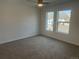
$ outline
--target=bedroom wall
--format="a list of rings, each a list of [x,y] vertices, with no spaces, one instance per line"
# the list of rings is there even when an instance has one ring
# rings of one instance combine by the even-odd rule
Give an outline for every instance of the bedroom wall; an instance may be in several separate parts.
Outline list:
[[[0,0],[0,44],[7,42],[13,41],[19,39],[25,38],[39,34],[39,29],[38,31],[39,27],[38,16],[37,8],[33,7],[32,6],[30,3],[25,0]]]
[[[52,6],[54,5],[50,4],[49,6],[45,6],[42,11],[41,18],[42,18],[41,21],[41,32],[42,34],[50,37],[55,38],[59,40],[67,42],[72,44],[79,45],[79,1],[75,1],[73,2],[65,3]],[[70,33],[68,34],[66,34],[55,32],[46,31],[45,28],[45,20],[46,22],[45,16],[46,12],[51,11],[53,11],[57,9],[62,10],[67,9],[71,9],[72,11],[71,21],[70,26]]]

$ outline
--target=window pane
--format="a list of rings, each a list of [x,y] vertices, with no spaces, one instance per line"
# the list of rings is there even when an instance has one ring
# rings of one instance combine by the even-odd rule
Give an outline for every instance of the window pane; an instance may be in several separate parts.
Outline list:
[[[58,23],[58,32],[67,33],[69,33],[69,23]]]
[[[58,21],[63,22],[69,22],[71,17],[71,10],[65,10],[63,11],[59,11]]]
[[[51,31],[53,31],[53,26],[54,16],[54,12],[48,12],[47,15],[47,21],[46,26],[46,30]]]
[[[67,33],[68,35],[69,31],[69,28],[71,15],[71,10],[65,10],[63,11],[59,11],[58,16],[58,32]]]

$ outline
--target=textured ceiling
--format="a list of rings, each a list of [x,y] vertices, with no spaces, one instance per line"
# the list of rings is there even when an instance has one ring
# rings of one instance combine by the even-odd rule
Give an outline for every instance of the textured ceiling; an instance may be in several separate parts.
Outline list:
[[[43,2],[51,2],[58,1],[60,0],[43,0]],[[39,0],[31,0],[37,2]]]
[[[65,2],[74,1],[72,0],[43,0],[43,2],[54,3],[58,2],[57,3]],[[39,0],[26,0],[32,2],[37,2]]]
[[[67,2],[73,1],[75,0],[43,0],[44,3],[49,4],[55,5],[56,4]],[[27,0],[25,1],[29,1],[31,4],[36,5],[37,5],[37,1],[39,0]]]

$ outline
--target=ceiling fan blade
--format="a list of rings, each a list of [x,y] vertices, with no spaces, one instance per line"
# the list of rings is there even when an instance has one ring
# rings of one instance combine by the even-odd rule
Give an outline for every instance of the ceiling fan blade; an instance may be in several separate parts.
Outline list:
[[[43,4],[49,4],[49,2],[43,2]]]
[[[27,1],[35,3],[37,3],[37,1],[29,0],[27,0]]]

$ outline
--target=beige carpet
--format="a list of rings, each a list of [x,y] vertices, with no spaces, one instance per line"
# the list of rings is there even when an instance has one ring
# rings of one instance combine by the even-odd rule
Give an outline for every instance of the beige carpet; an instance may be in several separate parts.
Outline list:
[[[51,39],[46,37],[40,36],[36,36],[36,37],[25,39],[19,40],[12,42],[0,45],[0,59],[71,59],[76,58],[74,59],[79,59],[79,47],[77,46],[76,46],[62,42],[55,39]]]

